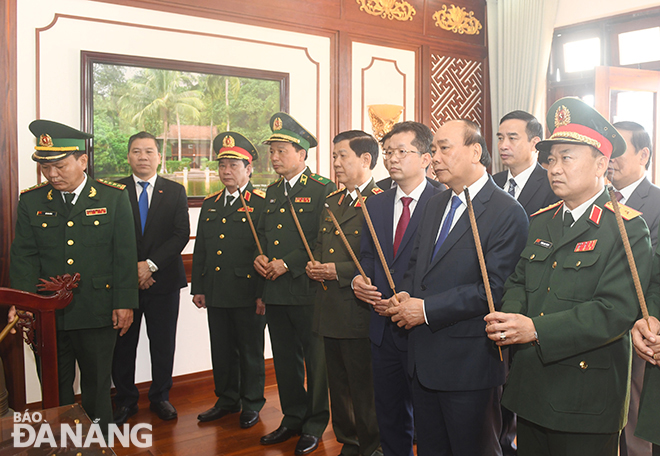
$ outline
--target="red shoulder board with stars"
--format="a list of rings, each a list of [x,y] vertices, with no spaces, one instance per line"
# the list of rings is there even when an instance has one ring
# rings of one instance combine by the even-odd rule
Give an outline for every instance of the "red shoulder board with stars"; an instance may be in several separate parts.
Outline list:
[[[531,215],[531,217],[535,216],[542,213],[546,212],[554,208],[560,207],[563,203],[563,200],[561,200],[561,201],[540,209],[538,211]]]
[[[345,187],[341,187],[341,188],[334,191],[329,194],[328,194],[326,198],[329,198],[346,190],[346,188]]]
[[[384,191],[382,189],[378,187],[374,187],[372,190],[373,195],[381,193]]]
[[[594,204],[592,207],[588,220],[592,222],[596,225],[598,226],[600,222],[602,215],[603,210],[598,206]]]
[[[207,199],[209,199],[221,193],[223,191],[221,190],[220,190],[205,197],[205,201]]]
[[[595,246],[596,246],[597,240],[590,240],[592,241],[581,242],[577,244],[574,250],[574,252],[583,252],[590,251],[594,250]]]
[[[239,207],[237,210],[237,212],[245,212],[245,207]],[[248,212],[250,212],[250,213],[254,211],[254,208],[249,206],[247,206]]]
[[[631,208],[623,204],[619,203],[619,208],[621,215],[624,220],[628,221],[642,215],[642,213]],[[604,206],[614,213],[614,209],[610,200]]]
[[[244,200],[247,202],[249,202],[251,197],[251,193],[248,191],[246,191],[244,196]]]

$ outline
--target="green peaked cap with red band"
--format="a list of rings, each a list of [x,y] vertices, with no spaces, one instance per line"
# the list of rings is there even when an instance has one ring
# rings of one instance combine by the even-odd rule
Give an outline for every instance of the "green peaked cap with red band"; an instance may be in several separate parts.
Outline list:
[[[541,153],[547,155],[554,144],[580,144],[592,146],[608,158],[615,158],[623,154],[626,149],[625,141],[618,131],[596,110],[578,98],[572,97],[565,97],[555,102],[550,108],[547,115],[547,125],[551,135],[548,139],[538,142],[536,147]]]
[[[254,160],[258,160],[258,153],[252,142],[240,133],[232,131],[228,131],[218,134],[214,139],[213,144],[213,148],[216,154],[216,159],[221,160],[219,159],[225,158],[247,160],[250,164]]]
[[[264,144],[270,144],[273,142],[286,142],[298,145],[307,151],[311,148],[316,147],[318,143],[316,137],[306,130],[303,126],[287,113],[282,112],[278,112],[271,117],[270,122],[270,127],[272,131],[272,135],[268,139],[264,141]]]
[[[35,120],[28,125],[30,130],[37,139],[37,145],[32,156],[33,160],[40,163],[48,163],[60,160],[77,151],[86,151],[85,140],[94,137],[92,135],[60,123],[47,120]]]

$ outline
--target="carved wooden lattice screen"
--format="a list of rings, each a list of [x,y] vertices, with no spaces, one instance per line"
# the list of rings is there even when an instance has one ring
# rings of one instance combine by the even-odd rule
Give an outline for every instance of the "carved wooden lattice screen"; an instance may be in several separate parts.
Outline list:
[[[483,128],[483,67],[482,62],[478,61],[452,57],[431,53],[431,116],[432,130],[435,131],[444,121],[461,118],[466,118],[475,122]]]

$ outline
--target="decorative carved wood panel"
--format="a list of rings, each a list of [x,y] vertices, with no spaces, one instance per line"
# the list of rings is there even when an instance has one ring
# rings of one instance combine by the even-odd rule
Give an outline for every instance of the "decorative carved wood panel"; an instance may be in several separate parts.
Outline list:
[[[458,58],[431,53],[431,128],[435,131],[444,121],[461,118],[466,118],[475,122],[483,128],[484,109],[483,98],[483,65],[481,61]]]

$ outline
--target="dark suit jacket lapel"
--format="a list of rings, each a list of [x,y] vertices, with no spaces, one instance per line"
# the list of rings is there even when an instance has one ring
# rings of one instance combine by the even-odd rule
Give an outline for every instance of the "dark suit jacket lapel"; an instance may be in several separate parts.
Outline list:
[[[383,221],[383,230],[378,230],[377,225],[375,225],[375,230],[384,234],[379,239],[382,248],[388,264],[392,265],[395,261],[393,253],[393,240],[394,236],[393,227],[394,207],[394,203],[396,195],[396,189],[393,189],[388,193],[386,198],[383,198],[385,206],[383,210],[383,218],[377,217]],[[374,214],[370,213],[373,220]],[[398,250],[401,251],[401,246]]]
[[[146,232],[152,221],[155,216],[157,209],[163,200],[167,196],[164,189],[164,180],[161,176],[157,176],[152,193],[151,200],[149,205],[149,209],[147,214],[147,218],[144,231]],[[139,207],[138,209],[138,219],[139,217]],[[135,185],[132,186],[135,188]]]
[[[541,187],[541,182],[543,178],[548,179],[544,175],[542,167],[538,164],[536,164],[530,176],[521,193],[518,198],[518,202],[524,207],[526,207],[526,205],[532,198]]]
[[[626,206],[628,206],[643,213],[645,212],[643,208],[645,201],[649,194],[650,187],[650,183],[648,179],[644,178],[633,192],[630,197],[626,202]]]

